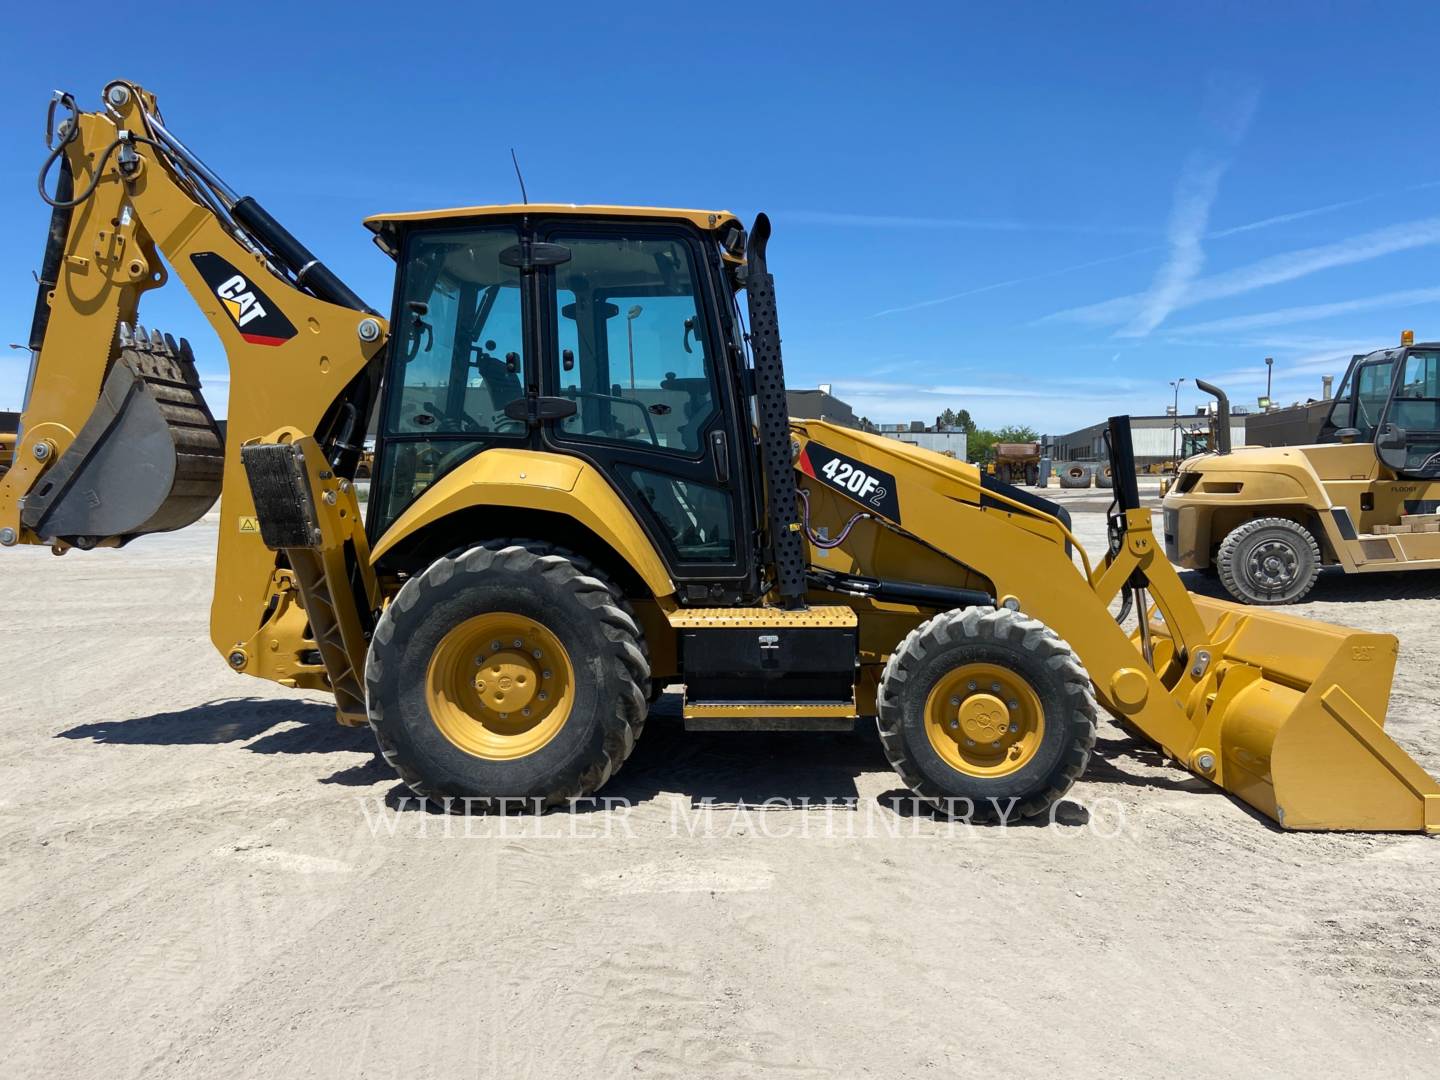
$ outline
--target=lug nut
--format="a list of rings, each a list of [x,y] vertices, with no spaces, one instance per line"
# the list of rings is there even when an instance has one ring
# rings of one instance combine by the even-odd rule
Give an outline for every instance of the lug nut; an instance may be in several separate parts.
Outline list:
[[[999,693],[1001,688],[999,682],[992,682],[990,689],[992,693]]]
[[[957,696],[952,696],[950,699],[950,704],[953,706],[958,706],[960,703],[960,698]]]
[[[491,651],[498,651],[500,647],[500,642],[497,640],[491,642]]]
[[[1018,702],[1013,700],[1009,702],[1008,701],[1007,706],[1009,710],[1016,710],[1018,707]]]
[[[1013,733],[1018,731],[1018,725],[1012,723],[1009,727],[1009,731]]]
[[[538,694],[538,700],[543,701],[548,700],[548,695],[543,691]]]
[[[522,715],[526,717],[531,716],[531,710],[528,706],[522,709]]]
[[[537,649],[533,651],[533,657],[539,660],[542,656],[542,652]]]
[[[977,684],[974,680],[968,681],[968,690],[973,691],[977,690]]]
[[[523,643],[521,639],[515,639],[513,643],[513,647],[518,649],[522,647]]]
[[[542,679],[547,679],[551,678],[552,673],[548,670],[542,671]]]

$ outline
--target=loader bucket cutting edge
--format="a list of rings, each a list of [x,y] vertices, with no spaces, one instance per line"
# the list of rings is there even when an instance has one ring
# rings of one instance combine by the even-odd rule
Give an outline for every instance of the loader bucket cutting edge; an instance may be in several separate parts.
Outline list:
[[[1186,765],[1289,830],[1408,831],[1440,832],[1440,785],[1382,730],[1399,646],[1394,635],[1359,631],[1314,620],[1256,610],[1224,601],[1190,597],[1214,645],[1209,669],[1182,703],[1196,727],[1197,738]],[[1157,651],[1157,657],[1173,656],[1165,623],[1152,618],[1151,632],[1168,646]],[[1183,669],[1160,670],[1167,685],[1176,686]]]

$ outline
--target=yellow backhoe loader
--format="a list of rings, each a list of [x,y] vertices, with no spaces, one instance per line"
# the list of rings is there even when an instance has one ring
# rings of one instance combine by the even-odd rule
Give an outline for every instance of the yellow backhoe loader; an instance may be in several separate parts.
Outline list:
[[[1111,421],[1116,503],[1106,552],[1087,555],[1060,506],[932,452],[823,422],[788,419],[766,217],[747,230],[729,212],[524,204],[380,215],[365,222],[398,269],[391,317],[372,311],[252,198],[236,194],[169,130],[150,92],[117,80],[93,113],[61,94],[53,102],[47,199],[53,207],[31,342],[36,364],[13,466],[0,480],[0,543],[50,545],[57,553],[112,545],[190,524],[221,499],[211,640],[235,672],[334,694],[340,723],[371,726],[385,757],[414,790],[454,808],[554,807],[599,789],[630,754],[657,687],[682,681],[688,729],[834,731],[876,715],[885,755],[915,794],[946,813],[1007,820],[1045,814],[1087,767],[1101,705],[1178,761],[1289,828],[1440,831],[1440,787],[1383,732],[1397,639],[1190,597],[1162,552],[1136,493],[1126,419]],[[190,346],[136,324],[141,297],[165,284],[167,262],[217,330],[232,377],[224,445],[204,402]],[[371,413],[380,410],[375,465],[364,515],[352,483]],[[1107,607],[1121,593],[1143,617],[1128,633]]]
[[[1324,565],[1338,565],[1348,574],[1440,569],[1440,343],[1415,344],[1412,331],[1403,331],[1399,347],[1353,356],[1316,444],[1290,447],[1229,447],[1228,400],[1222,390],[1200,380],[1195,383],[1217,397],[1217,451],[1185,460],[1164,500],[1164,528],[1168,557],[1186,569],[1214,568],[1230,595],[1244,603],[1262,605],[1292,603],[1310,593]]]

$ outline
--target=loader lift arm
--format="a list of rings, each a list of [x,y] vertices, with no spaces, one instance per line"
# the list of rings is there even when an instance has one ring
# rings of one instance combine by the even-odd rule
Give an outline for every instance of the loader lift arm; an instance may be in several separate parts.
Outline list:
[[[378,596],[357,516],[335,487],[360,461],[360,437],[377,388],[388,325],[251,197],[238,195],[167,129],[153,95],[131,82],[114,81],[105,88],[103,111],[81,112],[69,94],[57,93],[49,108],[45,175],[59,162],[57,188],[45,197],[53,209],[31,336],[32,372],[12,469],[0,477],[0,544],[50,544],[59,554],[72,547],[118,546],[147,533],[182,528],[221,500],[211,639],[233,668],[293,686],[330,689],[363,664],[363,641],[352,640],[371,618]],[[300,443],[329,476],[310,495],[312,503],[346,524],[324,529],[320,560],[347,588],[320,585],[313,559],[280,557],[263,542],[261,517],[242,462],[242,447]],[[223,342],[231,378],[225,447],[203,400],[190,346],[137,325],[143,295],[166,284],[173,269]],[[330,665],[315,606],[323,595],[344,609],[328,621],[348,627],[346,664]],[[342,704],[342,717],[357,722],[361,713]]]

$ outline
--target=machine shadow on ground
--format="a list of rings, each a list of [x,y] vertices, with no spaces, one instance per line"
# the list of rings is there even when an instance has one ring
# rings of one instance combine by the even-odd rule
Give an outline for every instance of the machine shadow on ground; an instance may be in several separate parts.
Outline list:
[[[1300,607],[1316,602],[1372,602],[1413,599],[1432,599],[1440,597],[1440,570],[1418,570],[1368,574],[1347,574],[1338,567],[1326,567],[1321,573],[1311,592],[1293,606]],[[1180,570],[1179,575],[1188,592],[1233,601],[1215,574],[1208,571]]]
[[[812,733],[701,733],[682,729],[680,695],[672,693],[659,698],[626,766],[603,790],[604,797],[638,806],[675,791],[697,804],[762,808],[769,799],[778,810],[802,803],[855,803],[861,798],[857,777],[890,770],[872,720],[862,720],[853,732],[817,735]],[[395,780],[393,769],[378,756],[370,730],[337,725],[332,707],[320,702],[247,697],[214,701],[183,710],[83,724],[57,733],[56,737],[118,746],[137,745],[163,746],[241,744],[246,751],[262,754],[365,754],[364,760],[316,777],[317,783],[363,788]],[[1142,740],[1122,733],[1116,739],[1103,730],[1084,778],[1095,782],[1219,794],[1210,786],[1176,771],[1150,772],[1164,761],[1159,752]],[[935,814],[916,804],[909,792],[898,786],[876,797],[903,816]],[[396,810],[425,810],[404,785],[395,784],[385,799]],[[1089,815],[1077,803],[1067,803],[1054,815],[1059,824],[1083,824]],[[586,813],[604,805],[579,803],[573,812]]]

